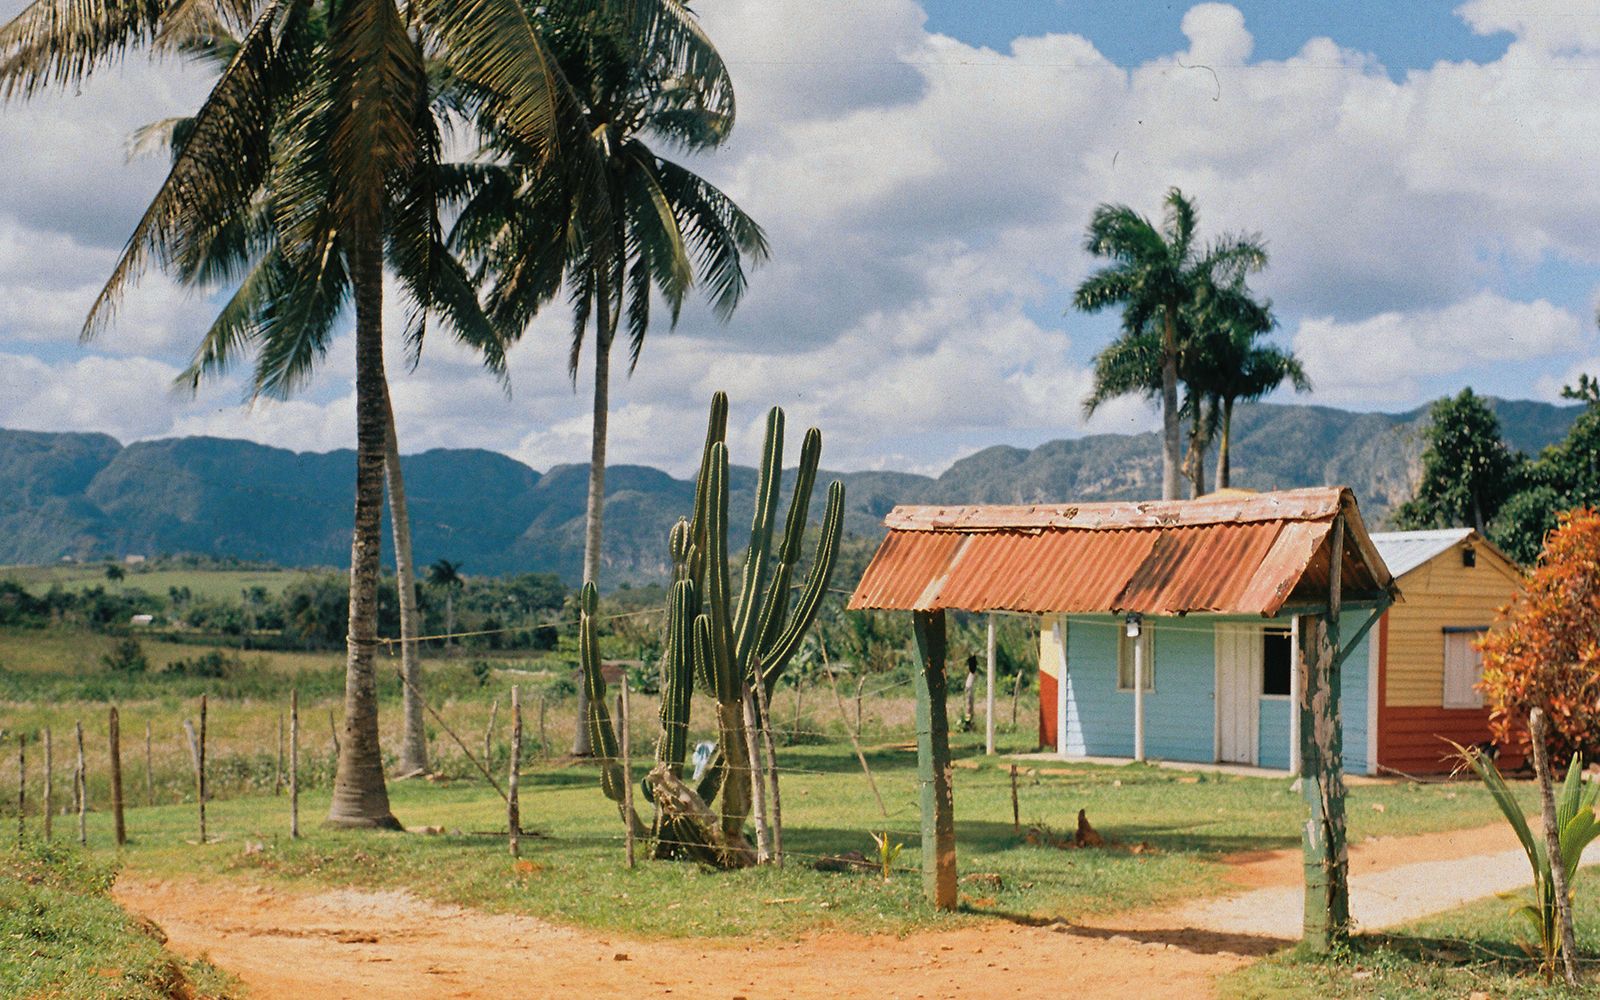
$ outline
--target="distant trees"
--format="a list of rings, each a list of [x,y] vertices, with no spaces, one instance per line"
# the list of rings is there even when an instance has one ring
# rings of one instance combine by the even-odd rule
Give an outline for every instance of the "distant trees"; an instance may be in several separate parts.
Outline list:
[[[1401,529],[1474,526],[1522,564],[1533,563],[1563,510],[1600,505],[1600,383],[1584,375],[1577,384],[1564,390],[1563,396],[1584,403],[1566,437],[1531,459],[1510,448],[1501,437],[1499,422],[1485,400],[1469,390],[1433,404],[1422,461],[1423,473],[1413,497],[1398,508],[1392,520]]]
[[[427,571],[427,581],[430,586],[443,592],[445,600],[446,612],[445,622],[446,646],[454,644],[455,622],[455,594],[465,586],[465,579],[460,572],[460,564],[442,558],[431,564]]]
[[[1166,192],[1164,219],[1159,227],[1126,205],[1102,204],[1095,209],[1083,244],[1088,253],[1113,262],[1086,278],[1074,293],[1074,307],[1092,313],[1117,304],[1123,308],[1122,340],[1107,350],[1138,346],[1137,354],[1154,359],[1160,380],[1153,394],[1159,399],[1163,420],[1163,499],[1179,499],[1183,458],[1178,391],[1184,348],[1201,319],[1199,313],[1208,300],[1248,295],[1243,279],[1265,267],[1267,255],[1259,236],[1226,235],[1205,246],[1197,238],[1197,212],[1193,201],[1175,187]],[[1109,395],[1151,391],[1150,382],[1142,377],[1129,377]],[[1091,399],[1107,397],[1098,386]],[[1125,377],[1131,373],[1124,365],[1116,369]]]
[[[1394,523],[1403,530],[1471,526],[1482,534],[1508,498],[1515,492],[1525,458],[1512,452],[1501,438],[1499,420],[1469,386],[1452,398],[1441,399],[1432,405],[1424,435],[1426,447],[1422,457],[1422,476],[1414,496],[1395,511]]]

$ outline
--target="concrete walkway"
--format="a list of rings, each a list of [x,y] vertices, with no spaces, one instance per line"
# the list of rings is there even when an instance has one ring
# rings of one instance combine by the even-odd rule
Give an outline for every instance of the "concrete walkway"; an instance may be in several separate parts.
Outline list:
[[[1528,858],[1520,849],[1451,860],[1420,862],[1350,877],[1351,914],[1357,930],[1376,931],[1403,924],[1489,896],[1530,886],[1532,881]],[[1296,936],[1304,914],[1304,890],[1299,885],[1257,889],[1235,896],[1186,904],[1163,914],[1176,926],[1187,926],[1219,933],[1271,937]],[[1584,867],[1600,863],[1600,844],[1585,854]]]

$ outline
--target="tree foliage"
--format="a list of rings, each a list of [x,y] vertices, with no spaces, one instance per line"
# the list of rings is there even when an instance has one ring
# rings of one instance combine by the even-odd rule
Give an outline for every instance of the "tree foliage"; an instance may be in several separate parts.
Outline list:
[[[1432,405],[1425,435],[1426,446],[1422,459],[1422,477],[1414,496],[1399,507],[1395,516],[1396,526],[1406,530],[1470,526],[1485,534],[1487,526],[1517,487],[1524,459],[1507,447],[1501,436],[1499,420],[1483,400],[1468,387],[1452,398],[1441,399]]]
[[[1524,590],[1506,610],[1501,624],[1480,643],[1484,664],[1482,687],[1491,710],[1491,728],[1498,743],[1527,747],[1526,719],[1533,706],[1542,707],[1549,719],[1549,748],[1554,759],[1564,761],[1579,753],[1593,761],[1600,752],[1600,513],[1592,508],[1580,508],[1560,514],[1558,528],[1551,533]]]

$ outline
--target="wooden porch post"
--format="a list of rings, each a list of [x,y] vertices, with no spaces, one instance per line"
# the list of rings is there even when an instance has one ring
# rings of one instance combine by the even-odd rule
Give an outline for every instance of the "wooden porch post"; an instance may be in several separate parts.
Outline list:
[[[1335,519],[1330,548],[1329,606],[1325,614],[1301,614],[1297,627],[1300,682],[1295,702],[1300,718],[1302,788],[1309,810],[1304,839],[1305,904],[1303,935],[1305,944],[1316,953],[1325,953],[1349,935],[1348,865],[1342,751],[1340,639],[1341,569],[1345,528],[1342,517]]]
[[[917,710],[916,717],[921,814],[922,865],[925,893],[938,909],[955,910],[957,900],[956,857],[953,822],[952,776],[948,740],[945,612],[913,612],[915,635],[920,662],[916,677]]]

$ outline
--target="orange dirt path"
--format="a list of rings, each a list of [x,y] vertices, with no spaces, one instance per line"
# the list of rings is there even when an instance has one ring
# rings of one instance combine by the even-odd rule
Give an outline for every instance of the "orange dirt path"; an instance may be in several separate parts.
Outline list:
[[[533,917],[490,914],[424,901],[405,891],[307,890],[229,880],[158,881],[129,875],[118,882],[114,895],[123,906],[158,923],[170,937],[169,946],[186,957],[204,957],[240,978],[252,997],[570,998],[692,997],[701,1000],[800,998],[996,998],[1037,996],[1046,983],[1080,996],[1209,997],[1218,977],[1284,945],[1284,940],[1207,932],[1165,917],[1162,911],[1117,914],[1076,925],[1027,926],[1003,921],[902,937],[825,933],[788,941],[637,939],[556,925]],[[1369,841],[1352,849],[1352,871],[1380,870],[1422,859],[1462,857],[1504,847],[1497,827],[1483,830]],[[1298,850],[1236,858],[1235,881],[1242,886],[1283,885],[1300,879]]]

